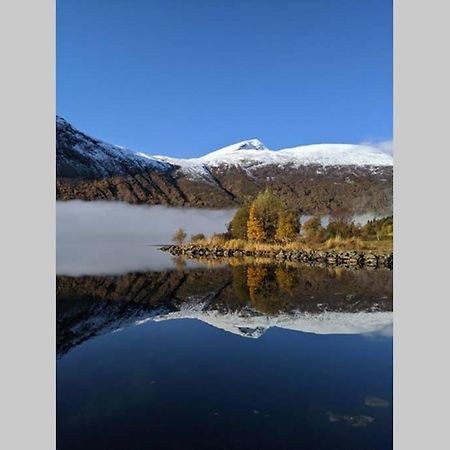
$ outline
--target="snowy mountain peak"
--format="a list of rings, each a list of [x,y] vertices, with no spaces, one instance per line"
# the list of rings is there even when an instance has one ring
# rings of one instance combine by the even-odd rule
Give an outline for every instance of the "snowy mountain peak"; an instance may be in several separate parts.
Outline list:
[[[222,150],[228,149],[233,150],[268,150],[268,149],[260,140],[256,139],[251,139],[249,140],[243,141],[233,145],[226,147]]]
[[[65,125],[66,126],[70,125],[63,117],[56,115],[56,122],[57,126],[61,126]]]
[[[393,157],[373,146],[348,144],[326,144],[308,145],[272,151],[257,139],[252,139],[234,144],[215,151],[202,157],[183,161],[185,166],[188,160],[196,164],[200,162],[209,166],[230,165],[240,166],[249,169],[269,165],[297,167],[307,165],[332,166],[346,166],[350,165],[361,166],[393,166]],[[175,158],[172,163],[176,164]]]
[[[269,150],[260,140],[256,139],[252,139],[243,141],[221,148],[206,155],[198,159],[205,161],[222,157],[226,157],[226,156],[231,154],[240,153],[244,154],[248,152],[256,152],[267,151]]]

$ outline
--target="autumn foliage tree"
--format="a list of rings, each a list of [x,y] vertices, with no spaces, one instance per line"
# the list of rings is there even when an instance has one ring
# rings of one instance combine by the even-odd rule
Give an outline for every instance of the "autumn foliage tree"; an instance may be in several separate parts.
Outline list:
[[[311,242],[318,243],[324,240],[325,236],[325,231],[321,224],[320,217],[312,217],[305,222],[302,227],[304,235],[307,241]]]
[[[265,235],[265,239],[271,241],[275,239],[278,222],[278,217],[285,209],[283,202],[275,195],[271,189],[267,189],[258,195],[251,205],[254,210],[254,214],[262,225]]]
[[[172,241],[173,241],[179,245],[183,243],[186,238],[187,234],[185,230],[183,228],[179,228],[174,234],[172,237]]]
[[[299,231],[299,214],[293,210],[287,211],[285,205],[281,199],[275,195],[271,189],[267,189],[263,192],[259,193],[250,205],[239,208],[228,227],[229,234],[234,239],[240,239],[261,242],[272,242],[276,240],[286,242],[297,238]]]
[[[193,242],[197,242],[206,239],[205,235],[202,233],[199,233],[191,235],[190,241]]]
[[[267,235],[264,228],[263,223],[257,213],[255,206],[251,205],[249,209],[249,214],[247,224],[247,236],[248,240],[261,242],[267,240]]]
[[[295,240],[299,234],[300,228],[299,216],[298,212],[294,211],[282,211],[278,216],[278,220],[276,229],[275,238],[278,241],[287,242]]]

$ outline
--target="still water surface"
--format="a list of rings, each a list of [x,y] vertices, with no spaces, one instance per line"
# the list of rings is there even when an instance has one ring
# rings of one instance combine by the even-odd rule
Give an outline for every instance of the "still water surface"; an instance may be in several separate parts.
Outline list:
[[[179,226],[193,224],[190,232],[223,230],[232,211],[189,211],[190,216],[179,217],[179,211],[155,211],[158,221],[152,224],[147,210],[110,211],[118,206],[89,204],[90,216],[79,202],[57,206],[58,265],[57,288],[57,441],[59,449],[297,449],[387,450],[392,448],[392,272],[384,270],[357,270],[314,268],[299,265],[271,264],[256,260],[243,264],[190,265],[157,251],[145,244],[158,243]]]

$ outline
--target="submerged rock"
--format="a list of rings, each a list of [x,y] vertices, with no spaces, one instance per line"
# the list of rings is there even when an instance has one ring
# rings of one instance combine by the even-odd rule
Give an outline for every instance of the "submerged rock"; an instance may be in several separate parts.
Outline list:
[[[366,406],[378,408],[385,408],[389,406],[391,404],[386,400],[381,398],[370,396],[366,396],[368,397],[365,397],[364,403]]]
[[[329,422],[342,422],[353,427],[365,427],[371,423],[375,420],[373,417],[364,415],[358,415],[354,416],[348,415],[338,414],[331,412],[327,412],[326,414],[329,418]]]

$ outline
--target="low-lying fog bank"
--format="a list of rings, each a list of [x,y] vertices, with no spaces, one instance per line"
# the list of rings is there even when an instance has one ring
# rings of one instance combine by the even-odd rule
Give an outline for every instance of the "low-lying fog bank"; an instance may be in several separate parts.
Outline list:
[[[64,202],[56,202],[56,274],[73,276],[88,275],[118,274],[136,271],[159,271],[175,267],[173,259],[169,254],[160,251],[154,246],[170,243],[171,237],[179,227],[183,227],[189,235],[202,232],[206,235],[223,232],[235,213],[235,209],[206,209],[132,205],[126,203],[101,201],[89,202],[75,200]],[[374,213],[354,217],[355,222],[362,224],[375,217]],[[328,223],[329,217],[323,216],[322,220],[324,224]],[[307,220],[309,216],[302,216],[301,221]]]
[[[56,273],[75,276],[86,275],[117,274],[134,271],[158,271],[174,267],[172,257],[160,251],[153,246],[170,242],[171,237],[178,228],[183,227],[189,235],[201,232],[208,234],[226,231],[226,226],[233,216],[235,209],[216,210],[179,208],[171,208],[160,206],[139,206],[116,202],[85,202],[84,201],[56,202]]]

